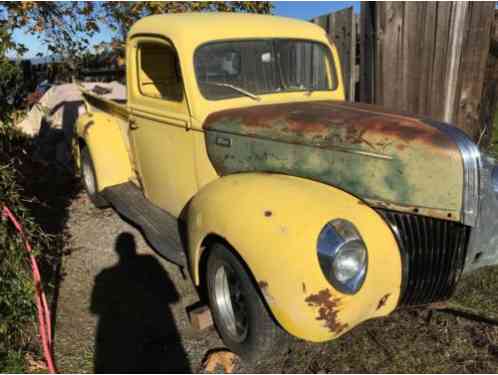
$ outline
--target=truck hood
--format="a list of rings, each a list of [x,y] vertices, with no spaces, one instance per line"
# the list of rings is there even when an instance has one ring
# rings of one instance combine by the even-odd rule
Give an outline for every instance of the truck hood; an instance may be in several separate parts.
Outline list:
[[[210,160],[219,175],[244,172],[263,172],[282,173],[316,180],[345,190],[367,202],[373,206],[415,213],[457,221],[461,220],[464,173],[461,151],[455,141],[444,129],[445,125],[404,114],[388,112],[376,106],[330,101],[309,102],[263,105],[217,112],[209,115],[203,126],[206,133],[206,145]]]

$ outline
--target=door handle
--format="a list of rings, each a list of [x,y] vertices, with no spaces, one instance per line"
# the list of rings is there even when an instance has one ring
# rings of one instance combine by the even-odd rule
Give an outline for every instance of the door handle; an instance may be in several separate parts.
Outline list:
[[[139,128],[134,119],[130,119],[129,122],[129,129],[131,130],[135,130]]]

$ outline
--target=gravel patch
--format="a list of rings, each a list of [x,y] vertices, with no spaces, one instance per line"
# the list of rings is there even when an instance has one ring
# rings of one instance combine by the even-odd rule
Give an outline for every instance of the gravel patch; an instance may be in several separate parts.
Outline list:
[[[56,359],[61,372],[89,372],[100,371],[128,372],[142,370],[148,372],[166,372],[170,371],[191,372],[198,370],[207,350],[222,347],[222,342],[213,328],[199,332],[190,327],[186,308],[200,300],[187,272],[181,272],[180,268],[156,255],[147,244],[138,230],[126,222],[111,209],[100,210],[93,208],[85,196],[81,195],[71,204],[68,225],[71,241],[68,247],[72,250],[64,257],[62,279],[60,284],[56,328]]]

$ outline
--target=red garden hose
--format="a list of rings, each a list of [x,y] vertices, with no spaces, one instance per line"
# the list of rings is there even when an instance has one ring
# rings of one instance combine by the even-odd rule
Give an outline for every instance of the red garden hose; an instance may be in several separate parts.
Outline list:
[[[17,220],[15,216],[7,206],[3,206],[2,211],[2,216],[9,219],[17,230],[23,241],[25,248],[29,254],[35,287],[35,300],[37,308],[37,313],[39,329],[44,357],[50,373],[56,373],[53,357],[52,336],[50,313],[45,294],[41,286],[41,277],[38,265],[32,252],[32,248],[26,236],[22,226]]]

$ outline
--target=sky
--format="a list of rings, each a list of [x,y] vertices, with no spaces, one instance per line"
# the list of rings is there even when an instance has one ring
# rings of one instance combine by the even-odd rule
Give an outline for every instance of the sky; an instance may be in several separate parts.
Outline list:
[[[274,14],[280,16],[309,20],[317,16],[330,13],[342,9],[353,6],[356,13],[359,13],[360,3],[359,1],[296,1],[274,1]],[[24,43],[28,50],[24,57],[31,58],[36,57],[37,53],[42,53],[45,57],[49,52],[42,42],[38,41],[36,37],[17,30],[14,34],[14,39],[19,42]],[[112,34],[110,29],[104,25],[101,25],[101,31],[91,39],[91,44],[97,44],[103,41],[110,42]]]
[[[283,1],[274,1],[274,13],[275,15],[301,19],[305,20],[309,20],[317,16],[326,14],[349,7],[354,6],[355,13],[359,14],[360,8],[360,1]]]

